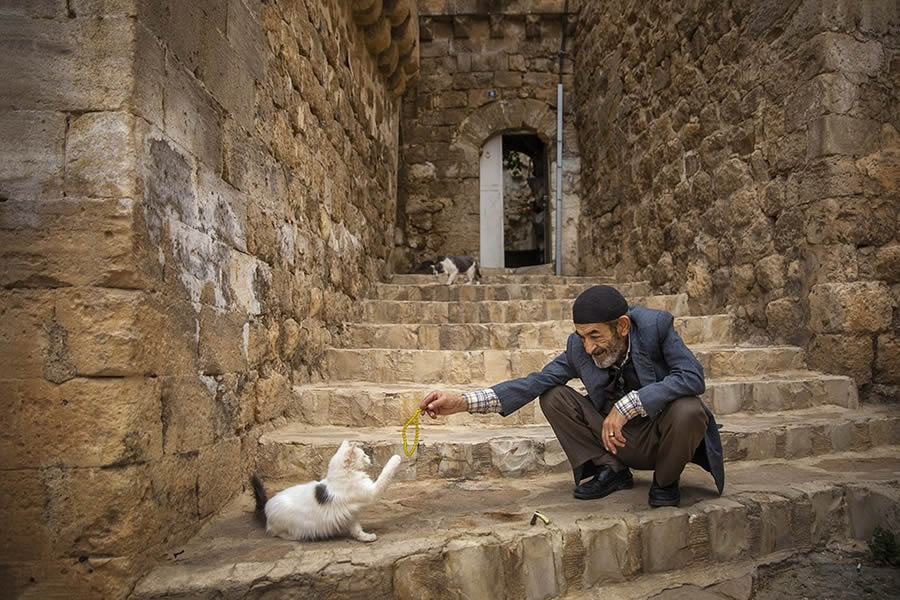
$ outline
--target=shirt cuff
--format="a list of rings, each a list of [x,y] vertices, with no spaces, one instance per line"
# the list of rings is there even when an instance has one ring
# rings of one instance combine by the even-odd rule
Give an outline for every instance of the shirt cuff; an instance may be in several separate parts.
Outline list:
[[[462,393],[467,405],[467,411],[470,413],[499,413],[502,408],[499,399],[493,389],[489,388]]]
[[[646,417],[647,413],[642,404],[637,391],[636,390],[630,392],[624,396],[615,404],[615,408],[629,420],[639,416],[642,417]]]

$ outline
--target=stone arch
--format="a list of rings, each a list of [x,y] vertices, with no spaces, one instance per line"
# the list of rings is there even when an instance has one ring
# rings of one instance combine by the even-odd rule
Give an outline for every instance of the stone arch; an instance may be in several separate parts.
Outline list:
[[[454,132],[450,147],[451,151],[462,153],[467,159],[460,166],[460,174],[465,177],[478,177],[479,164],[478,159],[480,151],[485,142],[495,135],[510,131],[525,131],[534,132],[547,146],[555,142],[557,118],[555,108],[543,101],[532,99],[503,99],[485,105],[477,109],[462,121]]]

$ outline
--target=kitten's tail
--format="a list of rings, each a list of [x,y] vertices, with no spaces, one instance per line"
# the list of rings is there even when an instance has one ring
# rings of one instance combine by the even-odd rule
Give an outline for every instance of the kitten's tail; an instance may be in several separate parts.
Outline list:
[[[475,263],[475,279],[476,281],[480,281],[482,277],[479,268],[477,260]]]
[[[265,506],[268,500],[264,486],[262,482],[255,473],[251,478],[251,484],[253,489],[255,500],[255,515],[262,525],[266,526],[266,519]]]

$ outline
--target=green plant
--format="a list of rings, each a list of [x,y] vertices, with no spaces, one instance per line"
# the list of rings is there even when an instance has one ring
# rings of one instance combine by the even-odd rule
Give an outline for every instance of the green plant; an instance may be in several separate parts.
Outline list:
[[[894,566],[900,566],[900,544],[898,544],[893,532],[879,526],[875,528],[872,538],[868,544],[875,561],[881,563],[885,563]]]
[[[512,176],[517,179],[521,177],[522,171],[526,165],[522,162],[520,153],[516,151],[505,151],[503,154],[503,163],[504,167],[512,172]]]

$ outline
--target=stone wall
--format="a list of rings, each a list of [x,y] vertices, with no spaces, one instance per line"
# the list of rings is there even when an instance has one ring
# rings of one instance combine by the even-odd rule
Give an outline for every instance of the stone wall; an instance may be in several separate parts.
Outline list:
[[[256,440],[292,403],[291,385],[319,379],[319,362],[332,335],[383,268],[391,247],[395,211],[399,98],[418,61],[414,2],[318,2],[299,0],[105,0],[5,1],[0,8],[0,261],[0,338],[5,349],[0,391],[8,406],[0,446],[4,466],[0,486],[0,585],[10,595],[121,598],[147,563],[179,545],[242,488],[253,465]]]
[[[898,242],[898,191],[900,187],[900,115],[897,111],[900,68],[900,23],[896,1],[833,0],[729,2],[725,1],[586,3],[579,19],[576,48],[578,128],[584,163],[583,177],[586,201],[580,238],[585,274],[609,273],[628,279],[649,278],[658,292],[687,291],[694,304],[708,310],[729,310],[742,318],[746,339],[766,337],[807,346],[811,367],[853,376],[870,397],[897,396],[900,389],[900,308],[900,246]]]
[[[480,243],[479,183],[480,151],[486,140],[501,132],[534,133],[545,143],[551,161],[550,182],[551,204],[555,204],[556,111],[563,0],[535,2],[479,2],[463,0],[432,0],[419,3],[421,52],[420,79],[404,100],[401,127],[401,162],[393,271],[399,272],[440,255],[478,255]],[[577,234],[580,211],[580,159],[574,126],[573,65],[570,57],[563,61],[564,105],[564,271],[573,273],[577,265]],[[570,5],[568,51],[572,49],[577,2]]]

